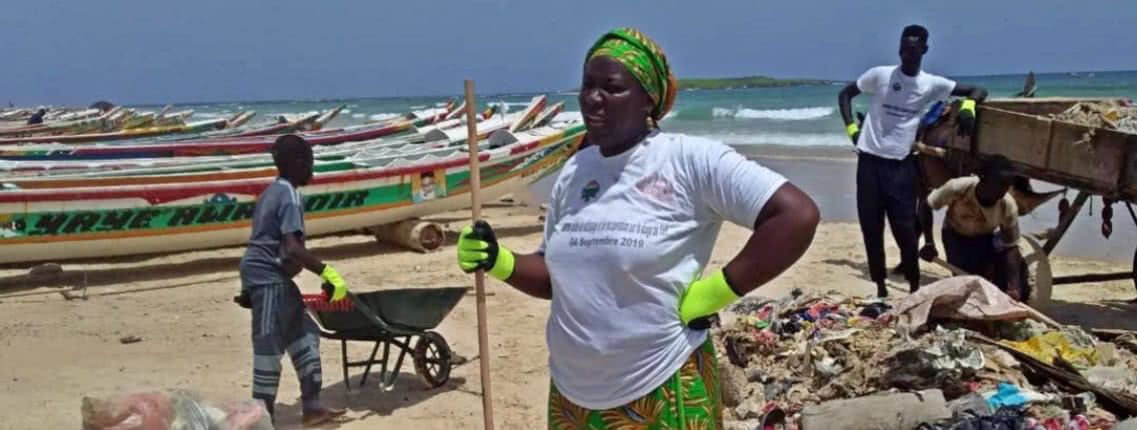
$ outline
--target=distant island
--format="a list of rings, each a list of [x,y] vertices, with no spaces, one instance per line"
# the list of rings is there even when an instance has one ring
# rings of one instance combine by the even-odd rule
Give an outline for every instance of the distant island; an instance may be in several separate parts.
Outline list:
[[[830,85],[834,81],[807,79],[781,79],[764,76],[749,76],[745,77],[699,79],[679,79],[679,87],[681,90],[688,89],[701,89],[705,90],[722,89],[734,89],[780,87],[822,85]]]
[[[713,90],[782,87],[830,85],[837,81],[810,79],[782,79],[763,76],[748,76],[746,77],[679,79],[678,84],[680,90]],[[575,87],[569,92],[579,92],[579,87]]]

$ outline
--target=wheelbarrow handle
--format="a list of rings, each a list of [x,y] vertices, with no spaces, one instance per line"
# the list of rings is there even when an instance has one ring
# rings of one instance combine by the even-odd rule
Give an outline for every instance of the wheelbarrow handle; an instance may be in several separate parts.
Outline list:
[[[346,299],[350,300],[354,309],[358,310],[367,319],[384,331],[392,332],[396,331],[373,311],[370,307],[361,300],[352,291],[346,291]],[[326,299],[329,300],[335,288],[329,283],[326,282],[321,285],[321,288],[324,293]]]

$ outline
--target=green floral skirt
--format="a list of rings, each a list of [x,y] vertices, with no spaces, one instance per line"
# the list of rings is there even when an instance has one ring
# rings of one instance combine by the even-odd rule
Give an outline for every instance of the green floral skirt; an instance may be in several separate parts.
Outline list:
[[[559,393],[554,384],[550,384],[548,428],[554,430],[606,430],[610,429],[631,430],[704,430],[721,430],[723,409],[714,346],[709,337],[706,342],[693,352],[681,369],[666,382],[649,394],[625,405],[605,410],[591,410],[574,404]]]

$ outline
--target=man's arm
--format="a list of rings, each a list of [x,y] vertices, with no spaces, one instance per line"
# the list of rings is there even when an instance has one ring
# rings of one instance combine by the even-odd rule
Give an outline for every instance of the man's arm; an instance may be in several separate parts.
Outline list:
[[[1020,294],[1022,286],[1020,281],[1020,268],[1019,264],[1020,254],[1017,244],[1020,232],[1019,232],[1017,208],[1012,204],[1007,209],[1006,218],[1000,226],[1000,239],[1003,245],[1006,247],[1004,255],[1005,259],[1007,293],[1013,298],[1017,300],[1022,300],[1027,299]]]
[[[304,268],[315,274],[320,275],[324,269],[325,264],[306,249],[304,245],[295,234],[288,234],[284,236],[285,254],[284,258],[297,262]]]
[[[846,126],[855,123],[851,105],[852,99],[861,93],[855,82],[851,82],[840,91],[838,97],[839,108],[843,121]]]
[[[878,67],[870,69],[857,78],[857,80],[846,85],[840,92],[838,96],[839,109],[846,128],[846,133],[856,146],[861,131],[853,112],[852,105],[852,99],[863,92],[873,93],[879,85],[886,77],[883,69]]]
[[[961,183],[953,179],[945,183],[938,188],[929,193],[927,200],[929,207],[933,210],[939,210],[949,205],[953,202],[961,195],[964,188]]]
[[[983,103],[988,95],[988,91],[981,87],[967,85],[957,84],[950,94],[953,96],[962,97],[966,97],[976,101],[978,103]]]

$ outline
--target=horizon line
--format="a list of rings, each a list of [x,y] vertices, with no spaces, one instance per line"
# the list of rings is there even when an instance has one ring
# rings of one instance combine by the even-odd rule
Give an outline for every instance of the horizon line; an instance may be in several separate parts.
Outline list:
[[[265,104],[289,102],[314,103],[331,103],[372,99],[411,99],[415,98],[430,99],[441,99],[452,98],[456,100],[462,99],[462,94],[424,94],[422,95],[364,96],[342,97],[323,97],[280,99],[201,101],[181,102],[155,102],[116,104],[118,106],[147,107],[171,105],[176,106],[195,106],[225,104]],[[515,91],[489,93],[478,97],[506,97],[527,96],[541,94],[551,95],[575,91],[568,89],[557,89],[559,90]],[[1060,75],[1094,73],[1136,73],[1137,69],[1121,70],[1092,70],[1042,71],[1034,72],[1036,76],[1045,75]],[[679,78],[683,79],[728,79],[761,76],[781,80],[805,80],[831,82],[845,82],[849,79],[799,78],[783,78],[761,75],[745,75],[747,76]],[[961,75],[943,75],[954,79],[977,78],[990,78],[1020,76],[1024,76],[1028,73],[1004,73]],[[76,107],[78,106],[59,105],[60,108]],[[49,104],[38,104],[42,106],[52,106]]]

